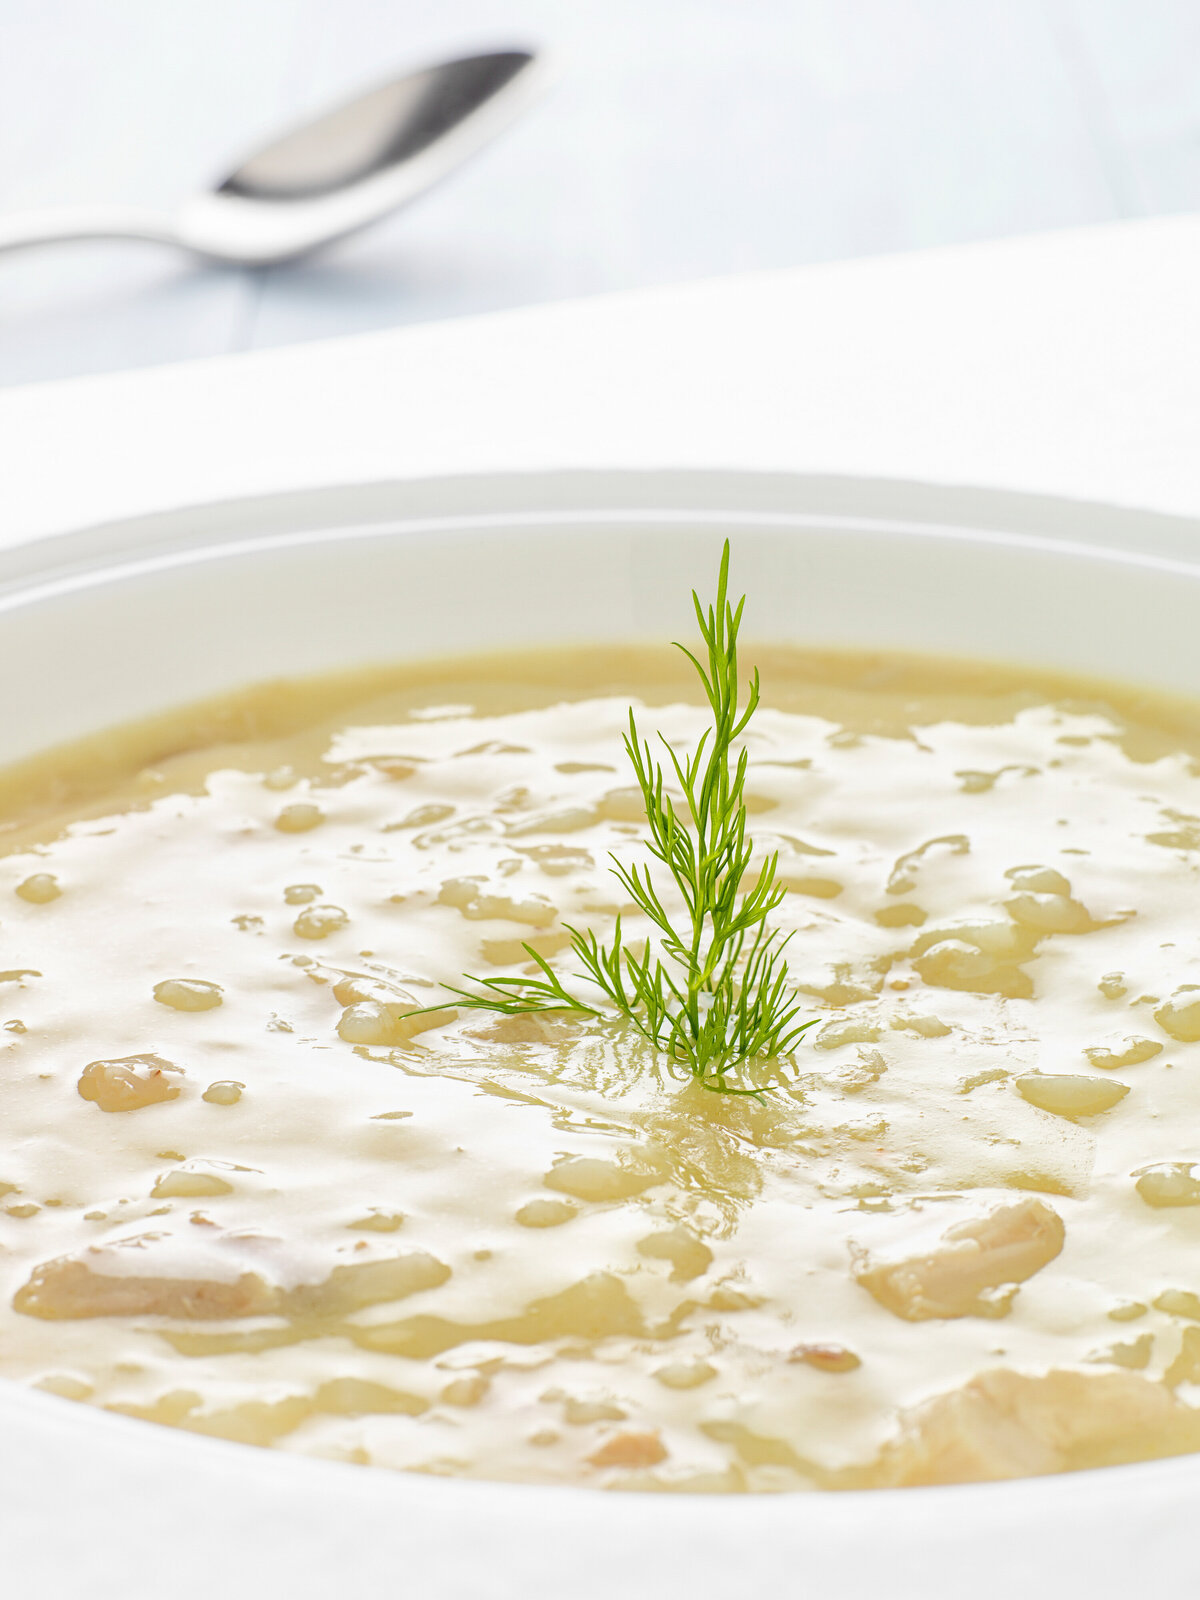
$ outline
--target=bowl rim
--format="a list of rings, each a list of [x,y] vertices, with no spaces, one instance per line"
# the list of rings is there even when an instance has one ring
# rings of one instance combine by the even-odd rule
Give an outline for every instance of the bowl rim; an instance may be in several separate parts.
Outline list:
[[[867,530],[1061,552],[1191,573],[1200,565],[1200,517],[1003,489],[878,478],[692,468],[556,470],[544,472],[468,473],[323,486],[208,501],[47,533],[20,536],[0,546],[0,597],[31,586],[101,577],[144,563],[160,566],[234,551],[392,532],[400,522],[413,532],[456,526],[500,528],[514,519],[552,524],[564,518],[594,521],[635,515],[648,521]]]

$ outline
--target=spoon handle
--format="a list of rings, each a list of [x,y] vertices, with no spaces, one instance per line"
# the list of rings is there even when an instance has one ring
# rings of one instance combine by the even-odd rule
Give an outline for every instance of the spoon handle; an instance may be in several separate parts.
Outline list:
[[[94,239],[133,239],[172,244],[181,244],[173,218],[163,214],[116,207],[72,207],[43,211],[22,212],[0,217],[0,253],[46,244]]]

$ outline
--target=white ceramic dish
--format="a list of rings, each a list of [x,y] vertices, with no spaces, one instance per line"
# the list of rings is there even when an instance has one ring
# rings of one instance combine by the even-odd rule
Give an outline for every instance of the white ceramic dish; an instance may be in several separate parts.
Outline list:
[[[253,679],[518,643],[666,636],[688,626],[687,585],[710,570],[721,539],[734,537],[737,579],[751,594],[748,632],[765,637],[976,654],[1097,673],[1200,694],[1200,527],[1173,519],[979,492],[744,475],[663,473],[472,479],[327,491],[181,512],[22,546],[0,555],[0,760]],[[1012,1484],[826,1496],[707,1498],[626,1495],[436,1480],[301,1459],[173,1432],[0,1383],[0,1558],[9,1595],[125,1600],[413,1595],[423,1600],[715,1600],[743,1594],[986,1600],[1072,1596],[1124,1600],[1132,1592],[1188,1592],[1200,1457]]]

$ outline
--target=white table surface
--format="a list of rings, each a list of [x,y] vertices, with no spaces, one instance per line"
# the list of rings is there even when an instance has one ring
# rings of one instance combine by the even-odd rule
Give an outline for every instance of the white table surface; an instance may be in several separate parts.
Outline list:
[[[764,469],[980,485],[1131,505],[1192,516],[1200,509],[1200,218],[1175,218],[647,291],[127,373],[12,389],[0,395],[0,445],[4,458],[0,542],[177,506],[294,488],[450,474],[584,467],[682,467]]]
[[[198,268],[171,252],[139,245],[74,246],[0,261],[0,384],[14,384],[295,342],[602,292],[1200,209],[1200,3],[1190,0],[107,0],[4,0],[0,36],[0,209],[79,203],[168,206],[270,133],[381,76],[447,53],[520,39],[547,46],[560,64],[559,88],[514,131],[416,207],[315,261],[261,274]]]

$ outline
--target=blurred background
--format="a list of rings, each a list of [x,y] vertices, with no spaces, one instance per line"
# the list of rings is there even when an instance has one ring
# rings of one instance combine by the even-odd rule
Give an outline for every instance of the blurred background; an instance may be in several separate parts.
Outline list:
[[[445,185],[381,225],[307,262],[257,271],[211,268],[150,244],[61,245],[0,259],[0,383],[13,384],[264,347],[599,292],[1200,208],[1200,0],[0,0],[0,209],[101,202],[168,207],[280,128],[396,71],[477,47],[532,44],[552,52],[559,78],[549,97]]]

